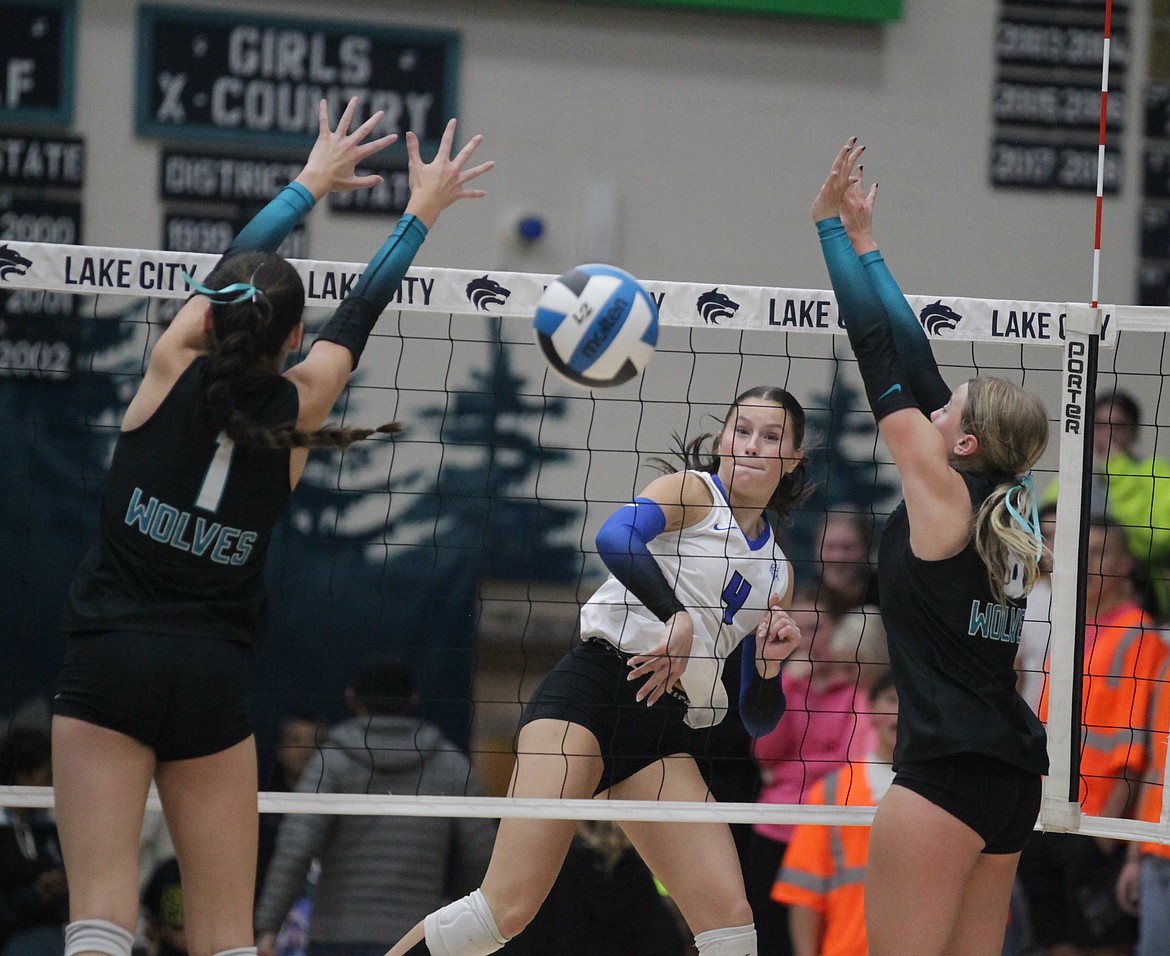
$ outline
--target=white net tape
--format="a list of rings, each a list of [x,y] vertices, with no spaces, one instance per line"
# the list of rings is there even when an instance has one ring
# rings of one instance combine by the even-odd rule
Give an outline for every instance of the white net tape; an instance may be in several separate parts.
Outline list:
[[[71,293],[184,298],[190,294],[181,276],[184,271],[197,278],[206,275],[218,259],[216,255],[133,249],[12,242],[6,245],[31,263],[23,270],[7,270],[0,287],[25,288]],[[726,300],[716,319],[720,328],[839,334],[833,292],[823,290],[641,280],[658,304],[662,325],[700,327],[712,324],[710,312],[704,317],[705,294],[716,290]],[[417,312],[489,314],[509,318],[531,318],[542,290],[554,276],[524,273],[415,267],[410,269],[391,307]],[[917,314],[929,310],[939,339],[989,343],[1061,346],[1064,319],[1072,306],[1066,303],[918,295],[906,296]],[[308,306],[335,306],[360,276],[365,264],[292,259],[305,282]],[[1113,344],[1119,328],[1165,331],[1170,316],[1166,310],[1148,307],[1102,305],[1102,344]]]

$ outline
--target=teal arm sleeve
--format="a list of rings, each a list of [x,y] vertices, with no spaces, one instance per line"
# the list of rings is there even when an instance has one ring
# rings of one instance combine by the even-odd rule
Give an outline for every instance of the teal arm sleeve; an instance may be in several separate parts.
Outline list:
[[[834,217],[816,222],[823,255],[837,301],[839,313],[851,340],[856,335],[863,335],[871,329],[890,324],[885,309],[851,243],[839,218]]]
[[[860,261],[889,318],[891,330],[900,361],[907,374],[911,388],[923,412],[927,415],[946,404],[950,397],[951,390],[941,376],[932,352],[929,339],[891,273],[880,252],[875,250],[861,256]]]
[[[415,215],[407,214],[401,218],[396,228],[368,264],[362,275],[318,336],[318,340],[334,342],[347,348],[352,354],[355,369],[374,325],[398,288],[427,234],[426,226]]]
[[[365,299],[375,304],[380,312],[388,303],[395,293],[427,235],[427,228],[418,217],[408,213],[402,217],[396,227],[371,260],[347,298],[351,296]]]
[[[255,215],[233,240],[224,254],[224,258],[247,251],[263,251],[274,252],[288,236],[292,230],[313,207],[316,202],[310,191],[300,183],[292,182],[287,185],[264,207]]]
[[[885,308],[852,246],[839,217],[818,221],[817,226],[823,254],[837,301],[839,313],[858,363],[871,409],[878,421],[895,411],[918,406],[896,349]]]

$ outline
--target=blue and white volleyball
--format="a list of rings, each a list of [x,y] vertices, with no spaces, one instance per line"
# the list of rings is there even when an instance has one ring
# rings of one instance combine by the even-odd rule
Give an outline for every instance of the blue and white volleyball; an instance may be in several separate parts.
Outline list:
[[[548,286],[538,302],[534,324],[536,340],[551,368],[570,383],[588,388],[613,387],[629,381],[643,369],[653,353],[658,337],[658,309],[653,299],[632,275],[615,267],[602,264],[586,264],[566,272]]]

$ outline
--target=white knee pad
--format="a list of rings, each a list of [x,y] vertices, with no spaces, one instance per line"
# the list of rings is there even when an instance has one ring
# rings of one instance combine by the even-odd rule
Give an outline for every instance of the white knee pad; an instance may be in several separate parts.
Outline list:
[[[257,948],[254,946],[250,947],[239,947],[221,951],[213,956],[257,956]]]
[[[432,956],[487,956],[498,951],[508,940],[501,935],[480,889],[446,906],[426,917],[424,923],[426,945]]]
[[[65,929],[65,945],[64,956],[77,956],[84,953],[101,953],[110,956],[130,956],[134,941],[134,935],[124,928],[107,920],[99,919],[87,919],[68,923]]]
[[[695,943],[699,956],[758,956],[757,939],[754,923],[743,926],[723,928],[708,931],[695,936]]]

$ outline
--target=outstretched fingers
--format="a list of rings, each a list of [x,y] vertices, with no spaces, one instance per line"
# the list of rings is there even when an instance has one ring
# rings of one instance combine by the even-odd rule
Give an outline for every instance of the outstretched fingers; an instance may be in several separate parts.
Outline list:
[[[463,172],[460,177],[460,187],[493,169],[495,165],[495,161],[488,161],[484,163]],[[486,190],[478,188],[463,188],[461,192],[460,198],[481,198],[486,196]]]
[[[385,110],[377,110],[352,132],[347,134],[348,121],[344,115],[338,127],[338,134],[347,135],[356,140],[362,140],[375,128],[385,114]],[[356,103],[356,97],[350,100],[350,107]],[[349,107],[347,107],[347,114],[349,114]]]
[[[482,134],[475,134],[462,148],[453,160],[458,166],[463,166],[478,147],[483,139]],[[456,121],[452,119],[447,127],[453,134]]]
[[[873,235],[873,212],[877,194],[877,183],[865,188],[863,167],[859,165],[840,201],[839,214],[842,223],[856,253],[860,256],[877,248]]]
[[[377,127],[385,116],[385,110],[377,110],[356,129],[349,133],[345,132],[349,122],[344,115],[337,129],[337,135],[344,139],[348,148],[352,150],[354,165],[387,148],[398,140],[397,133],[390,133],[368,142],[363,142]],[[381,176],[369,175],[362,177],[354,177],[353,184],[356,189],[366,181],[371,181],[371,185],[381,181]],[[352,117],[349,107],[356,107],[357,98],[353,97],[346,112]]]
[[[831,189],[839,188],[839,183],[843,181],[847,182],[857,157],[865,147],[856,147],[856,137],[851,137],[839,151],[835,157],[825,183],[825,187]]]
[[[450,157],[457,123],[456,119],[453,117],[447,122],[440,140],[439,155]]]
[[[491,170],[495,165],[495,161],[488,161],[467,169],[463,168],[482,142],[484,137],[480,134],[476,134],[468,141],[454,158],[453,162],[461,171],[458,183],[463,186]],[[464,189],[461,198],[480,198],[486,195],[486,191],[479,189]],[[454,130],[455,121],[452,119],[450,126]]]
[[[871,206],[876,197],[877,183],[871,184],[867,190],[864,179],[864,164],[857,163],[856,171],[850,178],[849,185],[849,189],[864,197],[866,202]]]
[[[495,162],[489,161],[468,169],[462,168],[483,140],[481,135],[474,136],[456,153],[452,155],[457,122],[452,118],[446,125],[435,156],[429,164],[421,158],[417,134],[410,130],[406,133],[406,143],[411,191],[412,195],[408,210],[418,216],[429,228],[441,212],[457,200],[468,198],[481,198],[486,195],[486,190],[466,188],[466,184],[494,168]]]
[[[857,145],[857,138],[852,136],[839,153],[838,158],[834,165],[834,172],[838,173],[846,183],[852,175],[854,168],[865,149],[865,145]]]
[[[384,111],[378,110],[351,132],[350,126],[360,104],[359,97],[351,97],[335,127],[331,126],[327,99],[319,101],[319,134],[302,173],[297,179],[319,199],[328,192],[348,191],[375,186],[382,181],[382,176],[375,174],[358,175],[356,168],[358,164],[397,141],[397,134],[390,134],[368,142],[363,142],[384,118]]]
[[[339,120],[335,131],[341,136],[345,136],[351,123],[358,104],[358,98],[355,96],[350,98]]]
[[[419,147],[419,141],[417,135],[412,131],[408,130],[405,134],[405,139],[408,161],[408,165],[412,168],[422,163]]]
[[[855,164],[866,148],[858,145],[856,136],[849,139],[836,154],[829,173],[813,202],[812,213],[815,222],[838,215],[842,198],[852,179]]]

